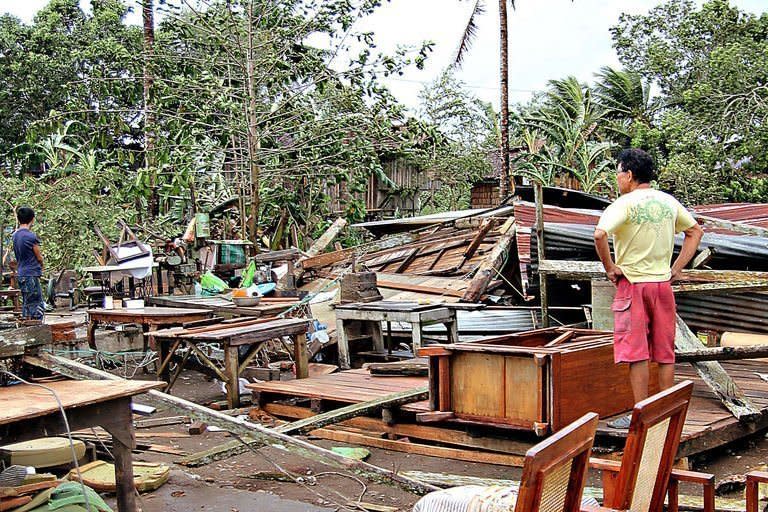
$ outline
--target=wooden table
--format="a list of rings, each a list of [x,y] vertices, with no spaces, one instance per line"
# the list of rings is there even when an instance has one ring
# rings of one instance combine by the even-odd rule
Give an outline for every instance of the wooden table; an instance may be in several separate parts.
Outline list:
[[[205,309],[189,309],[154,307],[145,307],[134,309],[91,309],[87,310],[88,322],[87,339],[90,347],[96,350],[95,335],[95,329],[99,323],[107,323],[138,324],[142,325],[143,333],[153,329],[172,326],[209,318],[212,316],[212,312]],[[144,350],[147,351],[149,339],[145,336],[144,343]]]
[[[160,361],[157,371],[159,379],[168,383],[164,391],[169,393],[189,357],[193,352],[201,362],[215,373],[226,385],[228,404],[230,408],[239,408],[239,378],[243,371],[258,353],[264,342],[284,336],[292,336],[296,374],[299,379],[308,377],[308,360],[306,344],[306,335],[311,321],[304,319],[281,319],[269,321],[257,321],[249,325],[235,325],[231,327],[226,324],[184,330],[170,329],[153,333]],[[224,351],[225,367],[222,371],[197,344],[218,343]],[[169,365],[173,356],[183,344],[189,348],[172,376],[170,374]],[[241,358],[239,352],[240,346],[248,346],[247,353]]]
[[[412,302],[377,301],[369,303],[355,303],[339,305],[335,307],[339,356],[339,364],[342,369],[349,369],[351,364],[349,344],[350,337],[347,329],[352,321],[362,322],[369,326],[372,332],[374,351],[385,353],[384,341],[380,322],[403,322],[412,324],[412,346],[414,354],[422,347],[422,330],[425,326],[438,323],[442,323],[447,327],[448,343],[458,343],[458,329],[455,310],[443,304],[420,304]]]
[[[65,409],[71,430],[101,426],[112,435],[117,487],[117,504],[119,512],[136,512],[134,479],[132,461],[132,449],[136,446],[132,423],[131,397],[163,385],[157,382],[127,381],[60,381],[45,384],[55,392]],[[22,384],[0,388],[0,444],[8,444],[47,436],[65,434],[66,430],[60,410],[54,397],[49,391],[36,386]]]
[[[5,299],[3,300],[11,299],[13,306],[13,311],[16,313],[21,313],[21,304],[20,299],[21,293],[19,289],[12,288],[8,289],[0,290],[0,299]]]

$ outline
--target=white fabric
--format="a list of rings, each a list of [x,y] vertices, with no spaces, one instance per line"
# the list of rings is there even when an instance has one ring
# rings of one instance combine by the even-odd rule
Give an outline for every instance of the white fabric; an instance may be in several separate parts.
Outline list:
[[[514,510],[518,491],[518,487],[498,486],[488,486],[466,485],[433,492],[423,497],[414,505],[413,512],[513,512]],[[582,497],[582,507],[596,507],[600,504],[593,497]]]

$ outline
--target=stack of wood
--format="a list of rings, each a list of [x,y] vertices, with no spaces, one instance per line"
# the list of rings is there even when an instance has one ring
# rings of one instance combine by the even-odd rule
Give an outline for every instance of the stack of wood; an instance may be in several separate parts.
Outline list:
[[[356,303],[361,302],[365,303],[384,300],[377,287],[377,278],[375,272],[352,272],[344,275],[340,283],[341,293],[341,303]]]

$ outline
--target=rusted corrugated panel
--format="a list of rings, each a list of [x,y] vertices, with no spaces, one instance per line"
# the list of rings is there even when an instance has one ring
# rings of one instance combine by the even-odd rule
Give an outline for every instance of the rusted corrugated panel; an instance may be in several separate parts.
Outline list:
[[[768,333],[768,294],[757,292],[749,293],[735,293],[706,295],[692,295],[678,294],[676,300],[680,316],[695,330],[709,330],[719,332],[729,331],[759,333]]]
[[[744,203],[724,203],[720,204],[695,206],[693,209],[696,213],[724,220],[735,222],[742,222],[746,224],[763,227],[768,227],[768,204]]]

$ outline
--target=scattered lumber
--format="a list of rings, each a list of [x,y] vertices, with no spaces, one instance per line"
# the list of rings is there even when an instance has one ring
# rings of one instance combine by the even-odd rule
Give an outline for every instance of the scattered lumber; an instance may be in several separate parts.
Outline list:
[[[436,490],[436,487],[403,477],[392,471],[342,456],[308,442],[272,430],[245,420],[239,420],[185,400],[151,389],[148,394],[155,399],[187,414],[191,417],[222,428],[232,433],[252,439],[259,445],[275,445],[300,456],[334,467],[346,470],[373,481],[397,485],[404,490],[418,494],[423,494]],[[29,364],[45,368],[75,378],[122,380],[121,378],[74,361],[49,354],[43,354],[39,357],[30,356],[24,359]]]
[[[416,358],[411,360],[382,363],[368,363],[366,367],[371,375],[382,376],[428,376],[428,359],[424,358]]]
[[[440,288],[402,283],[390,281],[383,281],[377,280],[377,286],[381,288],[406,291],[444,296],[460,297],[464,297],[464,292],[448,289],[450,288]]]
[[[463,296],[461,301],[468,302],[478,302],[480,298],[485,292],[492,279],[496,277],[496,274],[501,272],[506,261],[506,257],[509,252],[510,248],[515,240],[516,230],[514,217],[510,217],[499,229],[501,236],[490,253],[480,264],[475,274]]]
[[[286,434],[300,434],[354,417],[370,414],[386,407],[391,407],[427,399],[430,393],[427,386],[416,389],[390,394],[378,399],[351,405],[320,414],[276,428],[276,431]]]
[[[303,271],[331,265],[342,262],[360,253],[369,253],[400,246],[408,243],[415,242],[426,236],[424,233],[414,233],[403,233],[395,235],[367,244],[356,247],[344,249],[329,253],[320,254],[316,256],[304,259],[301,263]]]
[[[381,419],[369,417],[355,417],[340,423],[332,428],[355,429],[359,432],[371,435],[383,433],[392,436],[404,437],[476,450],[484,450],[508,454],[523,455],[534,444],[530,442],[517,441],[509,438],[473,435],[463,430],[441,427],[434,427],[422,424],[399,423],[389,424]],[[303,407],[275,403],[265,404],[265,411],[271,415],[288,418],[305,418],[315,415],[311,410]]]
[[[324,251],[344,228],[347,224],[347,220],[339,216],[332,224],[310,247],[306,252],[306,257],[310,258],[318,255]]]
[[[728,410],[740,421],[755,421],[762,415],[761,411],[748,399],[719,363],[715,361],[691,362],[699,375],[707,384]],[[676,314],[676,331],[675,344],[676,354],[680,353],[683,358],[683,353],[689,351],[701,351],[702,344],[681,318]]]
[[[464,252],[462,256],[462,260],[458,266],[460,268],[473,256],[489,232],[496,224],[496,219],[491,217],[483,219],[483,220],[477,232]]]
[[[719,347],[704,348],[688,351],[676,351],[676,362],[683,362],[720,361],[759,358],[768,357],[768,345],[751,345],[747,346]]]

